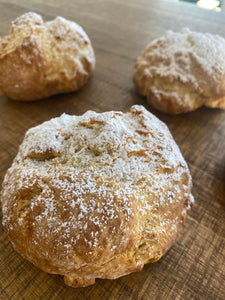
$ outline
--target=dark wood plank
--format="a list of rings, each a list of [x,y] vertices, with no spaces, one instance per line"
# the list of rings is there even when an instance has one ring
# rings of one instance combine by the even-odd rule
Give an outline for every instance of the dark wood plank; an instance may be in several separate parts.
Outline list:
[[[76,1],[12,0],[6,1],[0,0],[0,35],[7,34],[11,21],[24,12],[33,11],[41,14],[46,21],[60,15],[77,22],[84,27],[91,39],[96,53],[97,65],[94,75],[85,87],[77,93],[57,96],[31,103],[14,102],[0,94],[0,184],[6,171],[10,166],[27,129],[64,112],[71,114],[81,114],[90,108],[99,112],[110,110],[126,110],[135,103],[141,104],[154,113],[168,125],[183,154],[189,165],[193,178],[193,193],[197,203],[188,217],[180,239],[159,262],[147,265],[142,272],[129,275],[116,280],[98,280],[95,285],[84,289],[73,289],[64,285],[62,277],[44,273],[18,255],[13,249],[0,224],[0,300],[41,299],[182,299],[225,299],[225,126],[225,111],[202,108],[194,112],[178,116],[168,116],[155,111],[146,103],[145,99],[137,94],[132,83],[132,68],[136,58],[149,41],[163,34],[168,29],[179,30],[184,26],[194,30],[219,34],[224,37],[225,13],[202,10],[190,4],[159,0],[160,1],[136,0],[125,1],[113,0],[108,1],[98,0]]]

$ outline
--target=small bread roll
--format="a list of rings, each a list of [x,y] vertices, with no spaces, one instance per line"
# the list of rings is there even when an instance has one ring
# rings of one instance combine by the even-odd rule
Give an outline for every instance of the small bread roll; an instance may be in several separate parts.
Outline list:
[[[44,23],[41,16],[35,13],[30,12],[18,17],[12,24],[10,34],[0,39],[0,91],[7,96],[15,100],[20,100],[29,101],[43,98],[60,93],[67,93],[78,90],[86,83],[94,68],[95,64],[95,55],[90,40],[82,28],[77,24],[60,17],[52,21]]]
[[[188,29],[184,29],[178,33],[170,31],[164,36],[155,40],[149,44],[138,58],[133,70],[133,80],[137,89],[141,95],[146,96],[149,103],[157,109],[163,112],[171,114],[177,114],[192,111],[203,105],[214,108],[225,108],[225,39],[217,35],[208,34],[193,32]]]
[[[15,249],[32,263],[46,272],[64,275],[65,283],[74,287],[92,285],[97,277],[112,279],[143,269],[144,264],[157,261],[170,248],[177,238],[183,226],[186,215],[194,202],[191,192],[192,182],[188,168],[166,125],[141,106],[135,105],[126,113],[112,111],[101,113],[90,111],[81,116],[72,116],[64,114],[29,130],[11,167],[4,178],[1,198],[3,214],[3,224]]]

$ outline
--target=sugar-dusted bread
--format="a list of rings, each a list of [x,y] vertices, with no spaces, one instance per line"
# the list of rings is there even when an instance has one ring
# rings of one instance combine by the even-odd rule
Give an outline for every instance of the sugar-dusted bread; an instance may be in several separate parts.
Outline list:
[[[192,111],[203,105],[214,108],[225,108],[225,39],[217,35],[208,34],[193,32],[188,29],[184,29],[178,33],[170,31],[160,38],[155,40],[149,44],[138,58],[133,70],[133,80],[137,89],[141,95],[146,96],[149,103],[157,109],[163,112],[171,114],[177,114]]]
[[[44,23],[42,17],[35,13],[30,12],[18,17],[12,24],[9,35],[0,39],[0,92],[15,100],[35,100],[50,96],[55,94],[76,91],[84,85],[93,71],[95,64],[95,55],[90,40],[82,28],[77,24],[60,17],[58,17],[52,21]]]
[[[96,278],[104,278],[113,279],[135,271],[140,271],[146,263],[157,261],[172,245],[179,235],[187,213],[190,209],[193,202],[191,191],[191,177],[187,166],[166,125],[160,121],[143,107],[135,105],[131,107],[130,112],[125,113],[112,111],[101,113],[90,111],[81,116],[63,115],[28,130],[14,162],[4,178],[1,198],[3,213],[3,224],[14,247],[21,255],[46,272],[64,275],[65,283],[74,287],[92,285]]]

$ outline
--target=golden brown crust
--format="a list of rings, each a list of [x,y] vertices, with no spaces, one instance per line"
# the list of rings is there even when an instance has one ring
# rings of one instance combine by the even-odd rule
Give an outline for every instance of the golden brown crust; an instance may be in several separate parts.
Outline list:
[[[149,103],[157,109],[163,112],[171,114],[177,114],[192,111],[203,105],[215,108],[225,108],[225,57],[224,52],[225,44],[225,40],[221,37],[215,35],[192,32],[188,29],[184,29],[179,33],[169,32],[164,36],[150,43],[138,58],[133,70],[133,80],[137,89],[141,95],[146,96]]]
[[[191,177],[187,166],[167,127],[141,106],[132,106],[129,113],[107,112],[100,114],[90,111],[81,116],[70,116],[65,114],[31,129],[27,133],[12,166],[8,171],[4,180],[1,198],[3,211],[3,224],[15,249],[38,267],[50,273],[65,275],[65,283],[72,286],[86,286],[94,283],[95,278],[116,278],[132,272],[141,270],[145,263],[157,261],[173,244],[181,230],[187,213],[191,207],[193,200],[191,193]]]
[[[0,91],[9,97],[15,100],[22,100],[27,101],[41,99],[59,93],[66,93],[78,90],[86,83],[94,68],[95,64],[95,55],[90,40],[82,28],[77,24],[60,17],[52,21],[44,23],[41,17],[34,13],[27,13],[16,19],[12,24],[10,34],[0,40]]]

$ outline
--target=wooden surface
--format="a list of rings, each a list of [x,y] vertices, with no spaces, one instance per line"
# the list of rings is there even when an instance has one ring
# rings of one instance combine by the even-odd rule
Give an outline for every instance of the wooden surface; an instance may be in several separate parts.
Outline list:
[[[142,272],[129,275],[116,280],[97,280],[96,285],[83,289],[75,289],[65,286],[61,276],[47,274],[41,271],[25,260],[14,251],[0,224],[0,300],[16,299],[25,299],[29,300],[42,299],[190,299],[225,299],[225,111],[202,108],[194,112],[178,116],[168,116],[155,111],[147,104],[144,98],[138,95],[134,89],[131,78],[132,67],[137,57],[148,42],[164,33],[166,29],[179,30],[183,27],[188,27],[194,30],[219,34],[225,38],[225,13],[203,10],[189,4],[166,1],[133,0],[125,1],[113,0],[109,1],[33,0],[8,1],[0,0],[0,35],[7,34],[11,21],[24,12],[33,11],[42,14],[46,21],[61,15],[82,25],[91,39],[96,53],[97,63],[96,70],[90,81],[81,91],[67,95],[62,95],[31,103],[13,102],[0,93],[0,184],[6,171],[10,166],[27,129],[44,121],[60,115],[64,112],[71,114],[83,114],[88,108],[100,112],[108,110],[126,110],[135,103],[142,104],[167,124],[189,165],[193,178],[193,191],[196,201],[195,207],[188,217],[181,238],[159,262],[147,265]]]

